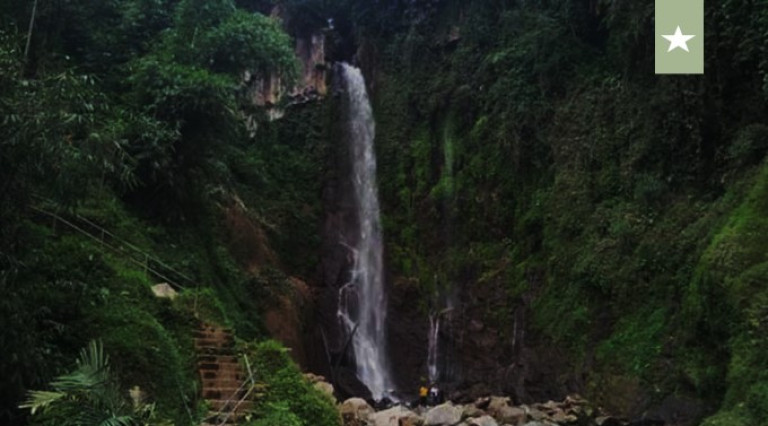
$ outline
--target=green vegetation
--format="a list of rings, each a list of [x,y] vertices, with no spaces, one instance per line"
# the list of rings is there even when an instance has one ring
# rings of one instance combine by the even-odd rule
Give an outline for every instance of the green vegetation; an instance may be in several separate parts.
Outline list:
[[[612,407],[610,397],[627,393],[630,382],[654,404],[671,395],[693,395],[717,413],[710,424],[726,424],[735,417],[745,424],[757,424],[766,417],[764,346],[763,295],[766,285],[763,189],[766,148],[766,48],[765,38],[757,35],[768,21],[765,7],[732,1],[706,5],[706,74],[702,76],[654,76],[653,71],[653,2],[565,1],[547,2],[470,1],[412,2],[406,5],[358,3],[348,19],[358,22],[359,64],[370,72],[376,118],[380,189],[391,273],[416,280],[423,289],[432,288],[436,277],[470,291],[491,281],[507,288],[506,301],[529,299],[534,332],[568,350],[575,365],[588,367],[586,387],[598,401]],[[505,331],[511,312],[487,312],[487,320]]]
[[[253,426],[276,426],[280,425],[295,426],[338,426],[341,421],[333,398],[321,392],[306,380],[287,354],[286,349],[276,342],[270,340],[260,343],[246,345],[245,354],[252,360],[257,381],[266,384],[265,396],[258,400],[257,414],[259,418]]]
[[[0,342],[5,354],[0,362],[0,424],[65,424],[82,420],[71,410],[108,399],[137,385],[153,403],[155,417],[180,425],[198,424],[201,405],[192,334],[201,319],[232,327],[245,339],[265,338],[261,315],[286,286],[280,256],[299,248],[286,263],[297,276],[311,270],[317,237],[304,238],[319,214],[319,163],[306,150],[323,153],[319,135],[301,142],[284,137],[293,128],[266,121],[263,113],[250,104],[245,70],[257,78],[277,74],[287,88],[296,80],[298,70],[290,38],[275,19],[237,7],[233,0],[204,1],[124,0],[86,2],[18,2],[0,7],[0,156],[0,288],[4,295],[0,308]],[[46,405],[45,415],[28,418],[31,411],[18,409],[28,389],[47,389],[51,379],[67,371],[78,350],[93,338],[103,342],[103,351],[110,354],[109,389],[90,389],[93,395],[66,397]],[[235,242],[245,226],[261,246],[258,256],[242,252]],[[153,297],[149,286],[167,281],[181,293],[174,302]],[[59,380],[50,383],[54,390],[66,393],[73,389]],[[117,423],[131,410],[108,408]],[[256,138],[246,126],[245,113],[260,130]],[[307,107],[306,115],[322,115],[322,108]]]
[[[31,391],[29,400],[22,407],[31,409],[33,415],[40,411],[40,416],[35,417],[35,424],[68,426],[73,425],[128,426],[146,423],[151,420],[156,424],[161,424],[154,418],[154,406],[141,401],[140,390],[135,390],[136,396],[131,405],[122,394],[119,386],[110,372],[109,357],[105,354],[101,344],[94,341],[81,351],[76,370],[70,373],[56,378],[50,385],[55,391]]]
[[[485,319],[508,336],[512,303],[526,303],[533,333],[565,350],[576,368],[587,369],[585,388],[600,405],[627,408],[610,399],[633,389],[655,404],[670,395],[692,396],[711,409],[704,425],[758,424],[768,416],[768,181],[768,41],[768,10],[763,2],[724,1],[706,3],[706,74],[702,76],[653,76],[653,6],[651,1],[516,1],[186,0],[82,0],[62,2],[26,1],[0,5],[0,257],[0,348],[0,424],[25,424],[30,411],[17,409],[29,390],[52,386],[59,396],[71,391],[71,361],[87,342],[98,338],[110,356],[110,389],[53,400],[36,422],[76,421],[70,411],[135,386],[147,392],[156,416],[178,425],[195,424],[200,405],[191,333],[200,319],[234,328],[239,337],[253,342],[265,337],[262,315],[286,289],[287,275],[310,277],[318,270],[323,180],[339,171],[327,166],[339,138],[333,102],[301,105],[275,123],[249,101],[249,83],[276,74],[286,88],[299,76],[290,36],[266,13],[279,2],[289,33],[305,35],[323,29],[329,59],[356,59],[369,79],[377,122],[377,152],[389,274],[417,284],[425,307],[437,286],[504,288]],[[275,342],[247,346],[269,391],[258,402],[256,425],[339,424],[330,402],[310,386]],[[181,288],[175,301],[153,298],[149,287],[165,280]],[[88,227],[86,220],[110,232],[77,233],[65,221]]]

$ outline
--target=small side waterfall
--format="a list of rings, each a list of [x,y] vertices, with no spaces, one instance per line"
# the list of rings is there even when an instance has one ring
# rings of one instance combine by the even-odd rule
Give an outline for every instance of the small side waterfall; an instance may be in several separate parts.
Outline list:
[[[350,281],[340,289],[337,314],[347,334],[351,333],[356,365],[356,373],[361,382],[367,386],[375,400],[381,400],[393,388],[386,353],[386,322],[387,302],[383,282],[382,257],[382,238],[379,205],[376,182],[376,160],[374,148],[375,125],[364,79],[359,69],[346,64],[341,64],[341,74],[347,99],[347,129],[352,159],[352,174],[355,208],[358,226],[353,235],[347,235],[350,242],[347,246],[351,252],[353,267]]]
[[[449,345],[451,338],[451,313],[454,308],[455,294],[451,282],[451,277],[447,271],[443,269],[441,278],[436,274],[434,278],[434,293],[432,297],[432,306],[429,316],[429,325],[427,363],[428,380],[432,385],[453,377],[450,362],[451,354]],[[444,219],[441,235],[446,246],[450,246],[453,242],[454,214],[455,203],[454,164],[454,142],[453,129],[450,124],[446,124],[443,129],[443,161],[439,186]]]
[[[428,338],[428,353],[427,362],[429,383],[436,383],[440,380],[438,365],[438,349],[440,325],[440,312],[436,312],[429,315],[430,327]]]
[[[429,316],[429,321],[430,325],[428,339],[427,368],[429,383],[434,384],[440,383],[451,376],[451,371],[446,371],[449,363],[450,355],[446,346],[450,337],[451,331],[451,318],[454,307],[453,300],[449,297],[435,297],[436,304]]]

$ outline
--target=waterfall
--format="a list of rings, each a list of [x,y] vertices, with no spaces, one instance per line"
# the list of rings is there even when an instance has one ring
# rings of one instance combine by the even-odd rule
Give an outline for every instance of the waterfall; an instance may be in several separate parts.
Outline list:
[[[427,361],[429,384],[437,383],[439,379],[438,360],[438,344],[440,325],[440,313],[436,312],[429,316],[430,322],[430,328],[428,338],[428,354]]]
[[[346,64],[341,64],[341,75],[345,89],[347,109],[346,113],[348,138],[352,160],[352,179],[354,190],[354,206],[358,224],[353,235],[348,236],[351,243],[347,245],[351,253],[353,268],[350,281],[339,290],[338,316],[347,334],[352,333],[352,344],[355,357],[357,378],[367,386],[375,400],[381,400],[384,396],[393,397],[388,393],[392,388],[386,353],[386,319],[387,303],[383,282],[382,259],[382,238],[379,205],[376,182],[376,159],[374,149],[375,126],[363,76],[359,69]]]

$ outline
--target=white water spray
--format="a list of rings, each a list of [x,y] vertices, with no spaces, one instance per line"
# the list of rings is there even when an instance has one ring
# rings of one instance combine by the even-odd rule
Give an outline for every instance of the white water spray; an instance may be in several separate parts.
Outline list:
[[[428,355],[427,360],[429,383],[433,384],[438,382],[439,378],[439,371],[437,363],[438,351],[438,339],[440,327],[440,320],[441,314],[438,312],[430,315],[429,319],[430,321],[430,329],[428,337]]]
[[[355,357],[357,377],[367,386],[375,400],[381,400],[393,388],[386,355],[386,331],[385,327],[387,304],[382,275],[382,241],[379,206],[376,182],[376,160],[374,148],[375,125],[364,79],[359,69],[343,63],[341,69],[347,98],[347,127],[353,166],[352,171],[355,207],[358,225],[349,247],[354,264],[350,282],[340,289],[338,317],[347,333],[353,333],[352,341]]]

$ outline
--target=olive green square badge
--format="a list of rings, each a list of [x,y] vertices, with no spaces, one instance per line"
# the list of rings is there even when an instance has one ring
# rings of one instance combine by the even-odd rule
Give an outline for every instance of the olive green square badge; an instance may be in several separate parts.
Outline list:
[[[704,74],[704,7],[703,0],[655,0],[655,74]]]

